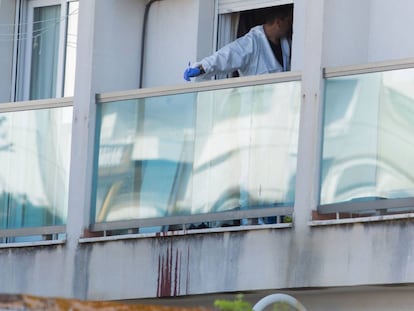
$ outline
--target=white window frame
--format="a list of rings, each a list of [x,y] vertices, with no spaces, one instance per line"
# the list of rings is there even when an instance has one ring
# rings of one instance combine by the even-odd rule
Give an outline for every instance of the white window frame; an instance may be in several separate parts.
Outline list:
[[[216,0],[218,9],[217,10],[218,20],[219,26],[216,32],[217,38],[217,49],[232,41],[236,39],[238,24],[239,19],[237,14],[243,11],[263,8],[277,6],[294,3],[294,0]]]
[[[268,7],[279,6],[287,4],[293,4],[295,0],[216,0],[217,10],[217,18],[218,24],[216,32],[216,49],[219,49],[225,45],[236,39],[239,20],[239,13],[243,11],[250,10],[259,9]]]
[[[218,0],[218,13],[223,14],[243,11],[246,10],[256,9],[281,5],[294,3],[294,0]]]
[[[65,72],[65,51],[67,22],[68,8],[68,3],[75,0],[19,0],[16,18],[16,24],[19,25],[19,33],[16,37],[15,58],[17,60],[14,64],[16,67],[12,97],[16,100],[29,100],[30,96],[31,69],[32,51],[33,20],[34,8],[43,7],[55,5],[61,5],[60,16],[59,43],[58,54],[56,88],[55,98],[63,97]]]

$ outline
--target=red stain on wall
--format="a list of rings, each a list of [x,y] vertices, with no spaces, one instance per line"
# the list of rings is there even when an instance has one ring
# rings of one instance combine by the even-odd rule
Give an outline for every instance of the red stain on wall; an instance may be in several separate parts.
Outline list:
[[[157,297],[161,297],[176,296],[179,294],[180,286],[180,270],[182,258],[182,254],[178,249],[174,252],[172,248],[172,244],[170,244],[165,255],[158,255],[158,267],[157,290]]]

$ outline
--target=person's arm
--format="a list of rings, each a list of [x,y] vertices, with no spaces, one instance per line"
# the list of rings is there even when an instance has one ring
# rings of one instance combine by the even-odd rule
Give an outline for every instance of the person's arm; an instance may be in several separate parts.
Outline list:
[[[188,68],[184,73],[184,79],[189,81],[191,77],[196,77],[201,76],[206,79],[210,78],[215,75],[221,73],[230,73],[245,67],[248,63],[253,50],[253,42],[250,36],[246,35],[226,45],[211,55],[194,64],[192,68]]]
[[[224,74],[231,73],[237,70],[242,69],[248,64],[253,50],[253,42],[249,36],[244,36],[226,45],[217,51],[213,54],[205,58],[194,65],[201,65],[205,72],[205,76],[212,76],[218,74]]]

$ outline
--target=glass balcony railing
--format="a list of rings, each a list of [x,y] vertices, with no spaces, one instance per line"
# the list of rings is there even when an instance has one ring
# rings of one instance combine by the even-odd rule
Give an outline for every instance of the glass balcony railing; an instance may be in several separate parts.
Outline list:
[[[98,103],[96,149],[93,200],[94,212],[92,230],[139,228],[139,232],[172,230],[176,228],[199,228],[246,224],[274,223],[277,215],[291,215],[293,206],[297,151],[300,96],[300,77],[291,73],[280,82],[280,76],[272,75],[266,78],[252,80],[240,79],[190,84],[179,89],[148,91],[144,90],[114,95],[102,95]]]
[[[326,82],[324,113],[324,132],[322,158],[320,210],[327,212],[379,211],[383,214],[386,209],[395,212],[399,210],[406,211],[414,209],[414,88],[414,69],[398,69],[328,78]]]
[[[54,99],[47,100],[5,104],[0,105],[0,243],[17,242],[59,238],[59,234],[65,231],[68,200],[68,190],[72,121],[72,99]]]

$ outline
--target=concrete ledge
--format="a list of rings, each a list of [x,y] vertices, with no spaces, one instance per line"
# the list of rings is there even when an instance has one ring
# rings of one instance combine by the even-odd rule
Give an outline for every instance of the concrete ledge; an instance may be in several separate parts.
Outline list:
[[[0,245],[0,249],[29,247],[43,246],[56,245],[61,245],[66,243],[66,239],[61,239],[63,240],[49,240],[43,241],[27,242],[7,243],[1,243]]]
[[[181,236],[185,236],[199,234],[207,234],[224,232],[247,231],[257,230],[274,229],[279,229],[292,228],[294,224],[290,223],[283,223],[279,224],[259,225],[238,226],[230,227],[211,228],[201,229],[182,230],[162,232],[129,234],[111,236],[83,238],[79,239],[79,243],[90,243],[112,241],[133,239],[152,238],[164,237]]]
[[[316,220],[308,222],[309,226],[313,227],[318,226],[328,226],[346,224],[360,223],[377,222],[391,221],[400,220],[414,220],[414,213],[404,213],[406,214],[384,215],[377,216],[361,217],[341,219],[320,220]]]

